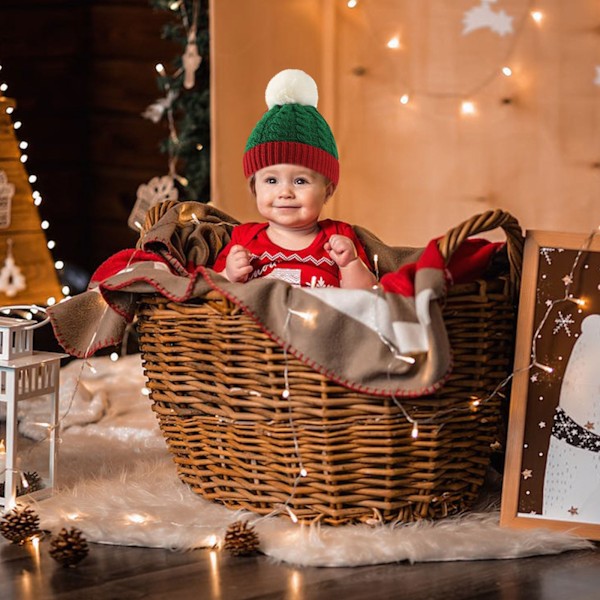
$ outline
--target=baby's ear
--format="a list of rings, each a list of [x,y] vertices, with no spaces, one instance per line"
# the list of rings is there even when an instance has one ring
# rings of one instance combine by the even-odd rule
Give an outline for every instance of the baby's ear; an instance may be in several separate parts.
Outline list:
[[[335,190],[335,185],[330,180],[327,184],[326,188],[325,201],[327,201],[333,194]]]
[[[248,180],[248,186],[250,191],[253,196],[256,196],[255,176],[256,175],[252,175]]]

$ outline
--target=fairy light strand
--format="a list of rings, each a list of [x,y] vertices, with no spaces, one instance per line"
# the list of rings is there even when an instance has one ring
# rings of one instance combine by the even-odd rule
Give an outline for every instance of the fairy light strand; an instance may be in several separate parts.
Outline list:
[[[28,161],[29,155],[24,152],[29,149],[29,142],[17,139],[17,145],[20,151],[19,160],[23,165]],[[11,119],[14,132],[20,130],[23,125],[22,121],[12,119],[15,110],[15,106],[7,106],[4,111]],[[39,208],[42,203],[42,196],[38,190],[32,190],[32,198],[34,206]],[[5,82],[0,85],[0,100],[6,100],[2,93],[8,91],[8,86]],[[39,222],[42,230],[47,231],[50,227],[49,220],[45,219]],[[37,175],[32,174],[28,174],[28,182],[32,185],[37,183],[38,179]],[[49,297],[47,301],[48,306],[54,304],[57,300],[53,297]],[[47,241],[47,248],[52,251],[57,246],[53,240],[52,246]],[[55,261],[63,265],[60,269],[55,266],[55,271],[61,271],[64,266],[64,262],[55,258]],[[0,72],[3,66],[0,63]],[[17,137],[15,132],[15,139]]]

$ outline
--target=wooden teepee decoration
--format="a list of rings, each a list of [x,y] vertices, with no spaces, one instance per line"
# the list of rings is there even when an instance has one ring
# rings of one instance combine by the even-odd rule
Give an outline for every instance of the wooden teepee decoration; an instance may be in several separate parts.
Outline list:
[[[61,287],[55,269],[52,257],[48,249],[38,210],[34,204],[28,175],[21,159],[21,154],[10,115],[15,106],[14,100],[0,95],[0,274],[0,306],[11,304],[46,304],[48,299],[52,297],[58,300],[62,298]]]

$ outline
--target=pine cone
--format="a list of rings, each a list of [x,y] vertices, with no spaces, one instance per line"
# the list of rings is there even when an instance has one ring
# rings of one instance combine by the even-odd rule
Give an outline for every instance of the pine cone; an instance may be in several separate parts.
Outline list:
[[[19,486],[17,490],[17,495],[29,494],[42,489],[44,487],[42,478],[40,476],[36,471],[29,471],[24,473],[24,477],[27,482],[28,486],[26,488],[23,486]]]
[[[83,536],[81,531],[75,528],[68,530],[64,528],[56,535],[52,538],[50,543],[51,547],[49,552],[52,557],[64,567],[74,566],[86,557],[89,551],[89,548],[86,540]]]
[[[259,546],[259,538],[252,525],[249,525],[247,521],[235,521],[228,526],[225,537],[224,544],[224,548],[230,552],[234,556],[244,556],[252,554],[258,550]]]
[[[22,544],[28,539],[37,534],[41,533],[39,527],[39,517],[32,509],[15,507],[11,512],[3,515],[3,520],[0,524],[0,533],[13,544]]]

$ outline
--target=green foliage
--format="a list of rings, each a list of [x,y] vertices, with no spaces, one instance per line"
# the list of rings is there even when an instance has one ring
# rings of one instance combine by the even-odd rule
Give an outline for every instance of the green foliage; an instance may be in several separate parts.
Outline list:
[[[181,52],[169,62],[163,61],[167,73],[156,78],[160,89],[166,96],[169,91],[175,95],[172,105],[172,109],[177,139],[173,140],[170,136],[161,143],[161,151],[169,156],[177,158],[177,172],[188,181],[185,185],[180,181],[176,181],[180,199],[206,202],[210,201],[210,120],[208,0],[198,0],[198,23],[196,35],[196,42],[202,61],[195,75],[195,86],[191,89],[185,89],[183,85],[184,76],[182,65],[182,57],[187,44],[187,35],[186,24],[192,24],[194,4],[193,0],[183,0],[179,2],[171,0],[149,0],[154,9],[168,11],[173,17],[163,28],[162,37],[175,43],[181,48]],[[161,118],[167,120],[167,112]]]

